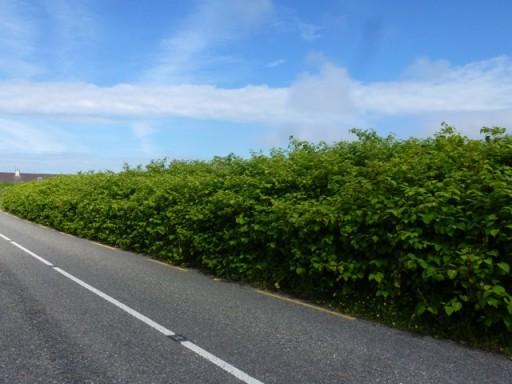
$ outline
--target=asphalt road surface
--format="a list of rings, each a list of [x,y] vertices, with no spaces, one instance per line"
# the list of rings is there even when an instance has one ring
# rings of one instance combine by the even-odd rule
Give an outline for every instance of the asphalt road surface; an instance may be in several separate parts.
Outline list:
[[[266,383],[464,383],[512,383],[512,361],[503,356],[463,347],[451,342],[440,341],[337,315],[261,293],[249,287],[219,281],[194,271],[167,266],[142,256],[101,246],[93,242],[76,238],[0,213],[0,383]]]

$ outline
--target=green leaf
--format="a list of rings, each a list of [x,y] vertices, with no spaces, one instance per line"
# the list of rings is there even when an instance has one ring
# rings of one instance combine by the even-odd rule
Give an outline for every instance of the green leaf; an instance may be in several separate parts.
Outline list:
[[[493,297],[488,297],[486,301],[487,305],[497,308],[499,304],[498,300],[497,299]]]
[[[489,232],[489,233],[492,237],[496,237],[500,231],[501,230],[494,228],[496,229],[491,229]]]
[[[420,316],[426,311],[426,307],[424,303],[420,303],[416,306],[415,310],[415,314],[419,316]],[[512,306],[511,307],[512,309]]]
[[[384,274],[380,272],[377,272],[377,273],[369,275],[369,280],[371,281],[373,280],[379,283],[384,279]]]
[[[406,268],[411,270],[415,270],[417,269],[417,265],[415,261],[411,260],[410,260],[406,262],[405,266]]]
[[[499,285],[495,285],[492,289],[493,292],[498,295],[502,296],[506,295],[506,291],[504,287]]]
[[[433,220],[434,216],[435,215],[429,214],[423,214],[422,217],[424,223],[427,224],[431,224],[429,223]]]
[[[500,269],[506,273],[509,273],[510,271],[510,267],[508,263],[505,262],[501,262],[496,265],[500,268]]]
[[[390,296],[390,292],[386,290],[377,290],[376,295],[377,297],[381,297],[388,298]]]
[[[444,306],[445,311],[448,316],[450,316],[454,313],[462,309],[462,303],[455,298],[445,305]]]
[[[448,277],[452,280],[457,276],[458,272],[455,270],[448,270],[447,273]]]
[[[503,318],[503,321],[505,325],[509,331],[512,331],[512,319],[508,318]]]

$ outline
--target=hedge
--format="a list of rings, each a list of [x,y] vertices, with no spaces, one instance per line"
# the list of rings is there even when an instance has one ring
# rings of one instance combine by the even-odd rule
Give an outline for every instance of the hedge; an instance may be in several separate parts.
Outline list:
[[[0,200],[3,195],[5,191],[6,190],[12,186],[12,184],[8,183],[4,183],[0,182]]]
[[[40,182],[21,184],[4,191],[2,208],[24,218],[77,235],[178,263],[206,269],[221,277],[278,286],[282,289],[324,298],[371,296],[383,302],[400,304],[407,315],[444,324],[466,323],[486,332],[511,332],[512,327],[512,138],[501,128],[482,128],[483,140],[469,139],[444,124],[439,133],[429,138],[400,140],[393,137],[381,137],[371,131],[353,130],[358,139],[330,144],[315,144],[291,139],[288,149],[274,149],[269,154],[255,153],[246,159],[231,155],[207,161],[155,161],[145,167],[125,168],[123,172],[88,173],[50,178]]]

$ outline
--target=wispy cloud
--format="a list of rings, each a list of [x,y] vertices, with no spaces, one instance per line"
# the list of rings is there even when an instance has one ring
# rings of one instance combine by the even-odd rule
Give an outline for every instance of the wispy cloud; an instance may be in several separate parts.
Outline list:
[[[320,32],[322,28],[316,25],[299,21],[297,21],[297,27],[299,31],[302,38],[307,41],[313,41],[319,39],[321,36]]]
[[[65,151],[67,143],[63,142],[63,135],[48,127],[43,127],[35,128],[28,124],[11,119],[6,119],[0,118],[0,151],[4,153],[20,152],[33,154],[52,153]]]
[[[139,141],[141,150],[144,154],[150,155],[154,155],[158,153],[155,143],[151,139],[151,135],[155,133],[156,130],[149,124],[145,122],[136,122],[132,124],[132,131],[135,136]]]
[[[89,8],[87,3],[82,0],[75,0],[72,2],[65,0],[45,0],[43,4],[47,13],[50,17],[53,32],[55,36],[56,46],[51,52],[57,58],[56,63],[60,72],[69,72],[76,69],[77,58],[81,56],[84,51],[91,47],[97,36],[98,25],[95,16]]]
[[[281,65],[285,63],[285,60],[283,59],[277,59],[277,60],[270,62],[265,65],[266,68],[274,68]]]
[[[183,82],[192,79],[189,75],[204,68],[205,63],[216,61],[218,56],[215,50],[229,42],[243,38],[260,26],[271,12],[273,8],[271,0],[254,0],[250,1],[242,0],[203,0],[198,3],[193,12],[173,34],[163,40],[154,65],[145,73],[144,80],[163,82]]]
[[[279,6],[275,12],[274,25],[278,30],[290,33],[294,33],[302,39],[308,42],[312,42],[320,38],[323,27],[314,23],[307,21],[300,17],[295,9],[284,6]]]
[[[32,58],[35,48],[35,33],[31,19],[28,15],[29,11],[28,6],[21,2],[12,0],[1,0],[0,5],[0,77],[3,75],[9,78],[30,78],[40,73],[41,69],[38,65],[33,62]]]
[[[78,60],[94,38],[97,28],[94,15],[90,12],[85,2],[78,0],[72,2],[61,0],[46,0],[39,2],[27,2],[15,0],[0,0],[0,77],[11,79],[30,79],[43,76],[57,76],[77,70]]]
[[[12,116],[0,117],[0,164],[1,170],[13,170],[18,167],[24,172],[76,172],[80,170],[105,169],[119,170],[124,162],[129,161],[132,165],[148,163],[152,158],[161,156],[159,151],[151,140],[151,136],[155,131],[148,123],[132,123],[122,120],[114,121],[110,119],[83,119],[75,117],[64,118],[56,116],[49,118],[44,117],[34,118]],[[132,131],[139,141],[140,149],[128,140],[123,142],[124,149],[119,150],[112,146],[124,139],[118,135],[129,136],[130,130],[126,126],[131,124]],[[85,135],[93,130],[103,133],[100,137],[92,140]]]

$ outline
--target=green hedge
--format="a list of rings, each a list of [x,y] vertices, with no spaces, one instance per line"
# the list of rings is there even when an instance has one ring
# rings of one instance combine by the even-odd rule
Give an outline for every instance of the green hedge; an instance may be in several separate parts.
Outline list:
[[[380,137],[373,132],[353,130],[358,140],[333,144],[313,144],[292,140],[287,150],[276,149],[269,154],[255,153],[248,159],[231,156],[215,158],[211,161],[156,161],[144,168],[126,169],[120,173],[94,173],[50,178],[41,182],[18,185],[4,192],[2,204],[4,209],[27,219],[78,235],[183,264],[199,267],[230,279],[259,282],[318,297],[375,297],[384,302],[400,304],[407,315],[434,320],[441,324],[468,323],[487,332],[507,332],[512,330],[512,141],[502,128],[483,128],[484,140],[473,140],[458,134],[445,124],[433,138],[400,140]]]
[[[13,186],[13,184],[8,183],[4,183],[0,182],[0,199],[1,199],[6,190]]]

